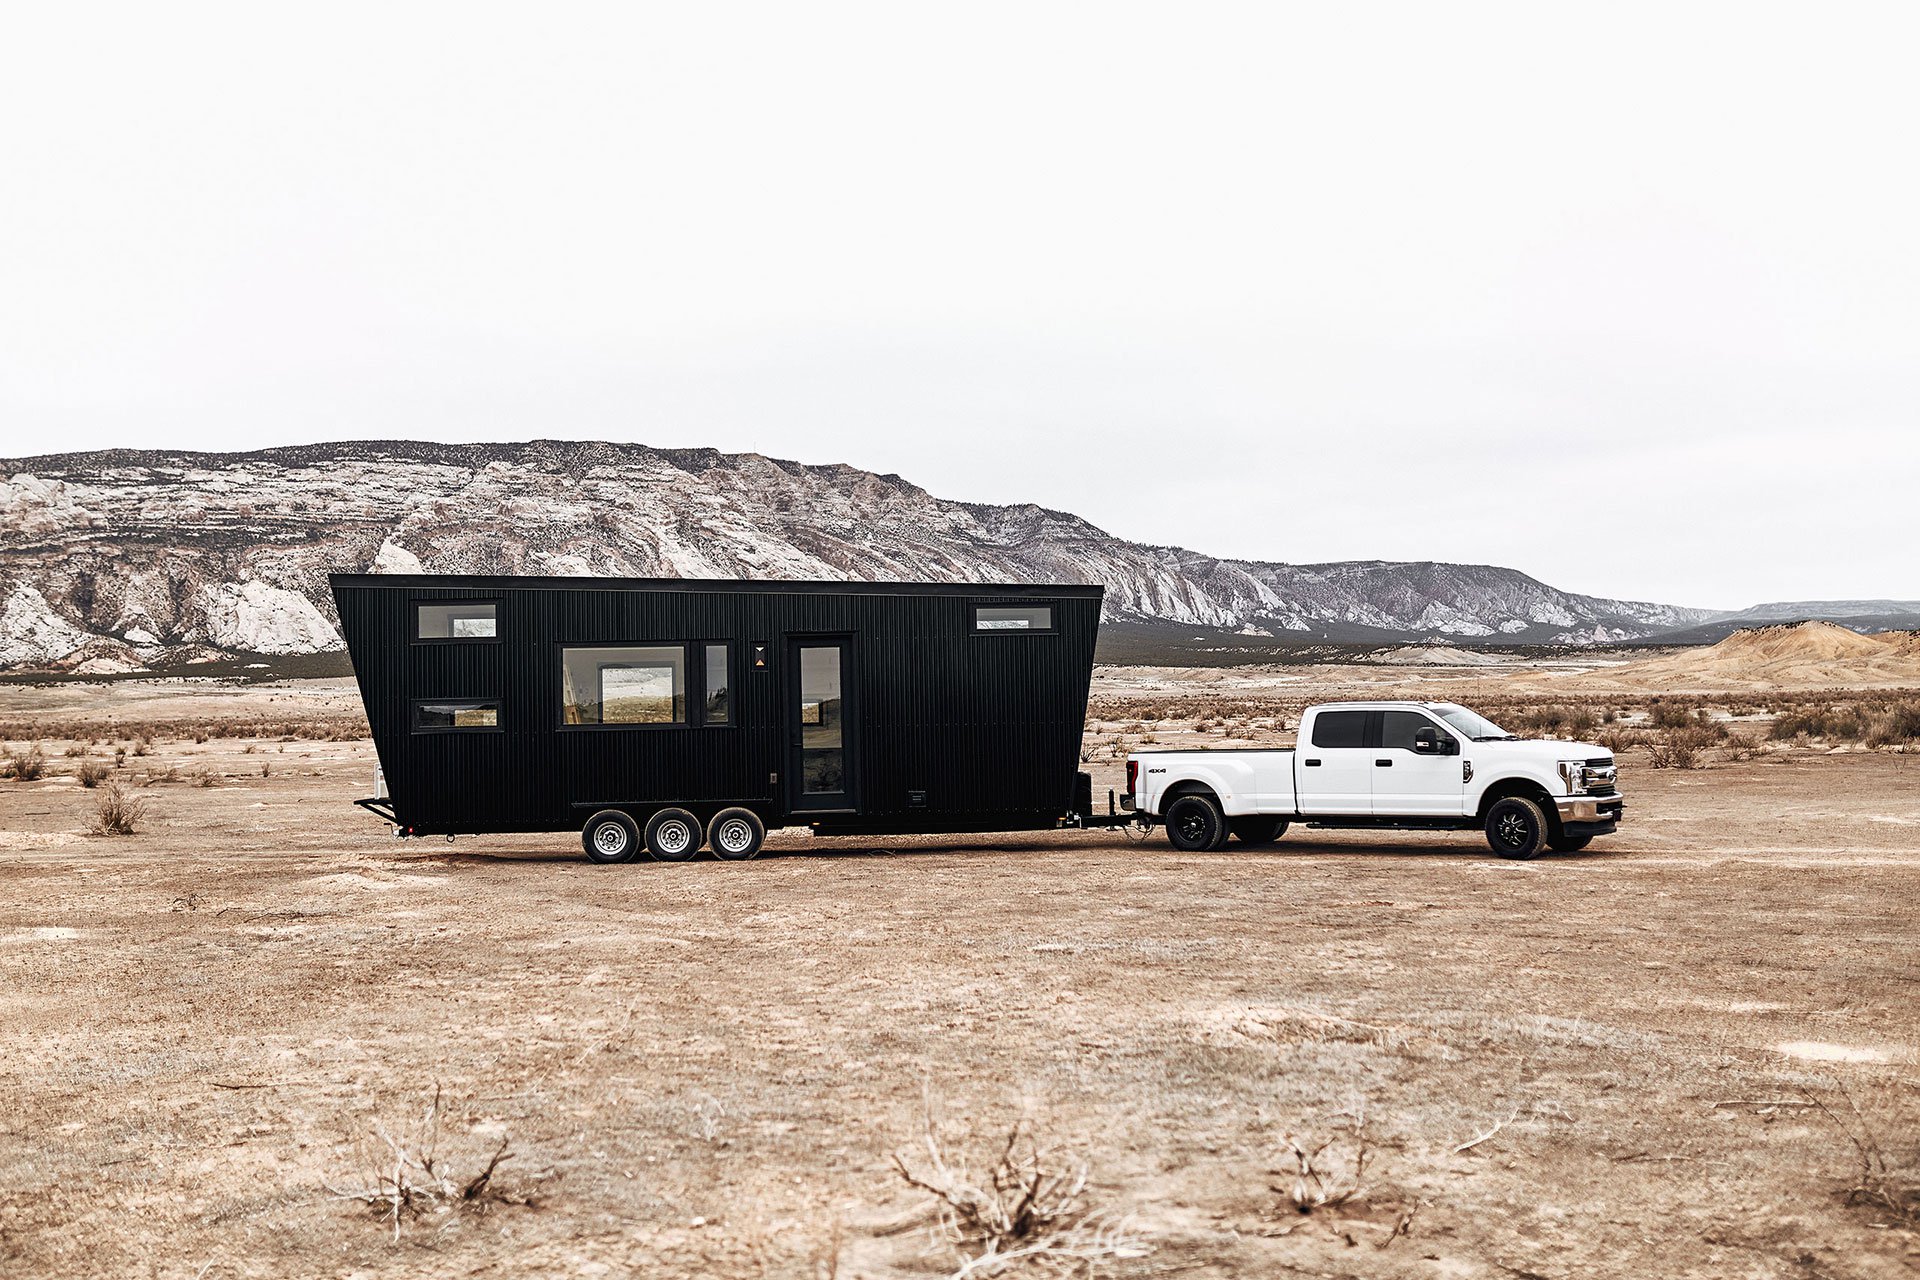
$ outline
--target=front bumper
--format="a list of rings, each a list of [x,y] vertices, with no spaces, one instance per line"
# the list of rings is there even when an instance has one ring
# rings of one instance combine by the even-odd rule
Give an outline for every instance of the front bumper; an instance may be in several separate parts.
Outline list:
[[[1624,807],[1624,796],[1615,794],[1608,796],[1577,796],[1556,798],[1555,805],[1563,831],[1571,835],[1598,835],[1612,832],[1622,818]]]

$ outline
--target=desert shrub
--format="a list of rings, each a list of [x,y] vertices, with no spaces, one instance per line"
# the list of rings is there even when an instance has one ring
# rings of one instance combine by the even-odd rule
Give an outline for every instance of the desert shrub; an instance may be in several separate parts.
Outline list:
[[[92,832],[99,835],[126,836],[136,833],[138,823],[146,817],[148,800],[133,795],[117,782],[111,782],[99,789]]]
[[[1688,770],[1702,767],[1701,751],[1711,743],[1711,737],[1698,724],[1681,728],[1670,729],[1656,736],[1650,744],[1650,764],[1657,769],[1670,768]]]
[[[137,757],[144,757],[150,753],[151,745],[149,739],[143,736],[134,741],[131,754]]]
[[[1742,762],[1754,759],[1764,754],[1766,750],[1759,742],[1741,735],[1728,732],[1725,736],[1724,747],[1726,758],[1730,761]]]
[[[179,783],[182,779],[177,765],[169,765],[164,772],[150,771],[142,785],[149,786]]]
[[[1842,741],[1856,740],[1864,736],[1865,726],[1859,711],[1852,705],[1808,706],[1776,717],[1771,732],[1775,739],[1790,739],[1803,737]]]
[[[40,745],[36,743],[25,749],[10,749],[6,756],[5,770],[8,775],[19,781],[37,781],[43,776],[45,768],[45,756]]]
[[[485,1211],[491,1203],[527,1204],[526,1200],[503,1193],[494,1180],[501,1164],[510,1158],[508,1139],[504,1136],[482,1166],[476,1155],[474,1172],[456,1175],[449,1160],[440,1153],[442,1092],[438,1086],[422,1117],[395,1136],[379,1124],[357,1150],[364,1174],[359,1185],[327,1188],[336,1197],[361,1203],[391,1229],[397,1242],[404,1221],[459,1211]]]
[[[110,771],[106,765],[89,758],[81,760],[75,769],[74,776],[83,788],[93,789],[107,777]]]
[[[1689,707],[1682,703],[1663,699],[1655,699],[1648,708],[1648,718],[1653,727],[1663,729],[1678,729],[1683,728],[1695,722],[1693,714]]]
[[[1920,699],[1897,702],[1872,716],[1865,733],[1865,741],[1872,746],[1904,745],[1920,742]]]
[[[1618,756],[1630,749],[1649,745],[1653,738],[1652,734],[1645,730],[1629,728],[1611,728],[1603,730],[1596,735],[1595,742]]]

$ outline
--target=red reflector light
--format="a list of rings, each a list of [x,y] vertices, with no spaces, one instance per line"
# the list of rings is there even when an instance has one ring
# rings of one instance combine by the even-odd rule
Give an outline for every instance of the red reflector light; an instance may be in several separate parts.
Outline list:
[[[1137,793],[1136,783],[1137,779],[1138,764],[1137,760],[1129,759],[1126,764],[1126,770],[1127,790],[1129,794]]]

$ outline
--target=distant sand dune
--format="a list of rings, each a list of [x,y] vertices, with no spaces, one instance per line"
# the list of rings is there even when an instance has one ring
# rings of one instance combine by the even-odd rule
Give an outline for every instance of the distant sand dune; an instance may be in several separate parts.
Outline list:
[[[1738,631],[1712,647],[1690,650],[1555,681],[1558,687],[1583,690],[1624,689],[1659,691],[1751,689],[1920,687],[1920,633],[1899,631],[1866,636],[1828,622],[1813,621]]]

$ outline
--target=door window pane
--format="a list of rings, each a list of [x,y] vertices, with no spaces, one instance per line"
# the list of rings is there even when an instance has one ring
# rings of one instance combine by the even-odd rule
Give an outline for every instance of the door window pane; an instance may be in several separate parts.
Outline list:
[[[1428,717],[1419,713],[1389,710],[1383,713],[1384,717],[1381,746],[1385,748],[1398,748],[1410,751],[1414,750],[1414,738],[1418,730],[1425,728],[1433,729],[1436,734],[1442,733]]]
[[[1050,604],[1013,606],[975,606],[975,631],[1045,631],[1053,629],[1053,609]]]
[[[417,635],[418,639],[491,639],[496,637],[496,605],[491,602],[449,602],[417,605]]]
[[[806,794],[837,794],[846,791],[841,651],[838,646],[800,648],[801,790]]]
[[[416,703],[414,709],[414,728],[419,730],[495,729],[499,724],[499,703],[490,701],[434,701]]]
[[[571,648],[563,652],[562,718],[564,724],[685,724],[686,718],[685,650],[680,646]]]
[[[729,676],[730,671],[729,646],[722,644],[705,645],[705,678],[703,722],[708,725],[725,725],[731,723]]]
[[[1366,719],[1369,713],[1364,711],[1321,712],[1316,718],[1312,736],[1312,746],[1324,748],[1356,748],[1364,746]]]

